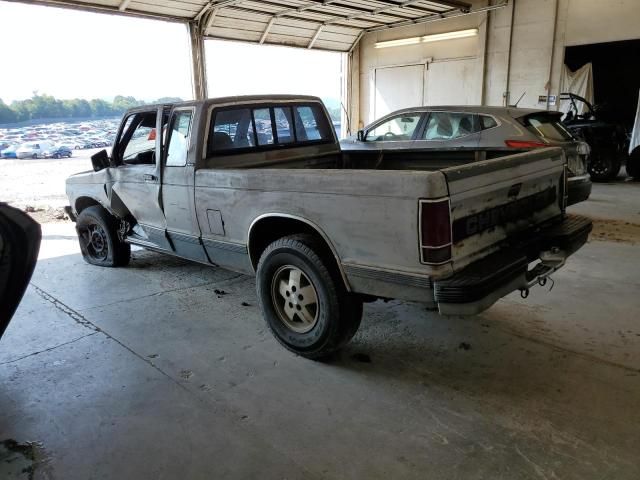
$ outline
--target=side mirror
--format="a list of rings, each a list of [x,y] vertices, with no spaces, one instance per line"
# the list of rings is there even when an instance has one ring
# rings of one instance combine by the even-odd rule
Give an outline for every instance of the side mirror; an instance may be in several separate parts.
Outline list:
[[[110,166],[110,161],[107,153],[104,149],[91,156],[91,160],[94,171],[97,172]]]
[[[365,131],[363,130],[358,130],[357,133],[357,140],[362,142],[365,141]]]

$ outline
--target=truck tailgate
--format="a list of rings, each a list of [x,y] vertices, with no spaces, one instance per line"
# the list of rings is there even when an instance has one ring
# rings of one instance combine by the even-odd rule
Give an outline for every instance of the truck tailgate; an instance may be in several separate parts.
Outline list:
[[[498,249],[506,240],[526,231],[534,231],[536,227],[559,218],[562,214],[566,203],[565,168],[566,161],[561,148],[547,148],[441,170],[447,179],[450,198],[453,270],[458,271],[473,262],[489,255]]]

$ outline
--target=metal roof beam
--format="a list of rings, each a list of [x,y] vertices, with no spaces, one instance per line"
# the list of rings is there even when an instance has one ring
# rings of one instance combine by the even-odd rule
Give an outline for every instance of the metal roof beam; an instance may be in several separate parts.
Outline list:
[[[502,3],[470,10],[468,12],[460,10],[451,10],[441,13],[428,15],[414,19],[391,23],[384,26],[373,27],[365,30],[367,32],[372,32],[391,29],[411,25],[428,23],[439,20],[458,17],[471,14],[486,12],[502,8],[508,5],[509,0],[503,0]]]
[[[264,43],[271,28],[275,22],[277,18],[276,16],[272,16],[266,26],[264,31],[263,32],[259,41],[259,45]]]
[[[428,0],[434,3],[438,4],[455,9],[459,9],[464,13],[468,13],[471,9],[472,5],[466,2],[459,1],[455,0]]]
[[[317,29],[315,33],[307,47],[307,49],[312,49],[314,45],[322,31],[324,27],[324,25],[320,25]]]
[[[394,23],[411,22],[411,19],[398,22],[382,22],[374,20],[371,17],[399,8],[407,7],[425,0],[407,0],[399,4],[389,5],[388,6],[379,8],[368,13],[357,14],[345,16],[339,16],[335,15],[331,18],[323,22],[326,25],[332,24],[346,20],[363,20],[375,23],[381,23],[385,24],[381,28]]]
[[[414,0],[406,1],[398,3],[392,0],[369,0],[373,3],[386,5],[384,8],[397,9],[401,9],[407,11],[410,9],[415,11],[432,13],[430,12],[437,12],[439,11],[416,4],[424,0]]]
[[[196,15],[192,20],[199,21],[202,16],[208,11],[212,9],[216,9],[222,8],[227,6],[231,6],[235,4],[240,3],[245,0],[226,0],[216,1],[212,0],[205,4],[202,8]]]
[[[361,12],[364,14],[369,14],[374,10],[361,6],[352,5],[342,0],[308,0],[312,4],[298,7],[292,7],[286,10],[298,12],[310,10],[322,13],[328,16],[338,16],[338,15],[323,11],[321,7],[327,6],[331,6],[349,11],[357,12]],[[407,18],[397,13],[389,13],[388,16],[403,18]],[[345,18],[350,14],[344,14]],[[423,0],[414,0],[418,2]]]
[[[123,0],[120,4],[118,8],[121,11],[125,11],[131,2],[131,0]]]
[[[279,17],[315,24],[327,24],[326,21],[295,15],[301,15],[305,12],[285,14],[280,14]],[[264,11],[251,8],[246,6],[241,5],[239,6],[231,6],[230,10],[241,12],[248,12],[268,16],[270,14]],[[371,27],[363,27],[340,23],[349,19],[338,18],[332,17],[330,23],[355,30],[367,29]],[[361,20],[361,22],[372,24],[378,24],[380,27],[385,25],[389,22],[384,22],[377,20],[368,19],[364,20]]]

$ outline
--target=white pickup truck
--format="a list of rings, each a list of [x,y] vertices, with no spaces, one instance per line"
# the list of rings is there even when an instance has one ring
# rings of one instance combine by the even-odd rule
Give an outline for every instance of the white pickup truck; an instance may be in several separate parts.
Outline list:
[[[303,96],[252,96],[140,107],[126,112],[110,156],[104,151],[92,158],[94,170],[67,178],[68,212],[76,224],[82,255],[91,265],[124,266],[130,261],[130,244],[257,276],[257,295],[266,320],[277,339],[287,348],[310,359],[326,356],[348,342],[360,325],[363,301],[392,298],[422,302],[444,314],[476,314],[517,288],[526,294],[531,286],[542,283],[585,243],[592,226],[588,219],[565,214],[567,169],[562,149],[550,148],[443,169],[430,169],[428,151],[423,160],[381,162],[374,156],[344,157],[326,111],[319,98]]]

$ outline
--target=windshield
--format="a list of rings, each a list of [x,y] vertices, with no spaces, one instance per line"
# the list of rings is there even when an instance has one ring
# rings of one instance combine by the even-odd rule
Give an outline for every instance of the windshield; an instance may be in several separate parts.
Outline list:
[[[532,133],[544,139],[561,142],[572,141],[573,138],[569,131],[564,127],[560,121],[560,116],[555,114],[550,114],[545,112],[541,112],[528,115],[522,118],[521,120],[525,127]]]

